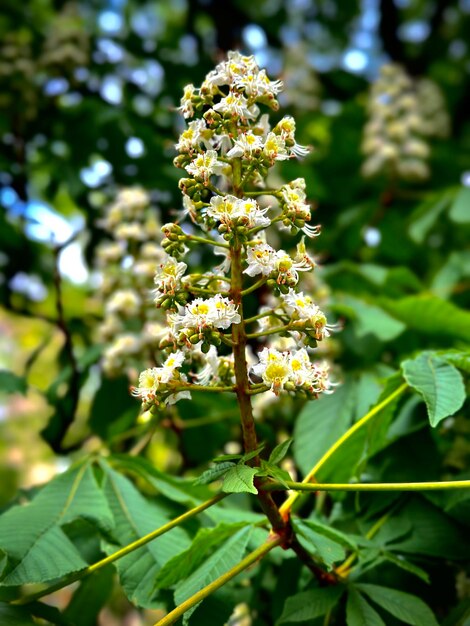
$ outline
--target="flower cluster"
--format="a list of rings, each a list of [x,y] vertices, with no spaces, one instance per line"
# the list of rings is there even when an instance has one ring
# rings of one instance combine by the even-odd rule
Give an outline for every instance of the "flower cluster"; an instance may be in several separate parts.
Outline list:
[[[155,269],[166,255],[157,241],[161,238],[160,227],[156,211],[150,204],[150,200],[146,192],[138,188],[125,188],[120,191],[115,202],[108,207],[101,224],[111,238],[97,249],[98,265],[100,272],[100,294],[104,304],[104,318],[99,328],[100,340],[104,342],[103,367],[108,374],[115,375],[127,371],[141,361],[143,354],[151,355],[158,346],[159,338],[167,332],[159,320],[159,313],[149,306],[149,286],[155,274]]]
[[[158,345],[170,355],[160,367],[152,367],[143,371],[132,394],[141,399],[145,408],[166,406],[193,392],[210,388],[254,396],[267,392],[292,394],[312,398],[331,389],[327,362],[311,362],[311,351],[332,331],[325,315],[310,295],[299,287],[302,276],[311,273],[316,264],[306,250],[305,239],[319,235],[319,227],[311,224],[312,208],[307,200],[305,179],[298,178],[275,189],[269,189],[267,180],[269,169],[279,161],[306,156],[308,149],[296,142],[294,118],[285,116],[271,128],[268,115],[261,110],[264,105],[276,111],[279,106],[276,98],[282,87],[281,81],[271,81],[264,70],[258,68],[254,58],[231,52],[227,59],[208,74],[200,87],[190,85],[185,88],[179,109],[188,122],[177,143],[175,165],[186,170],[186,176],[178,183],[183,195],[183,207],[177,224],[164,224],[163,254],[155,264],[153,297],[157,310],[165,310],[168,330]],[[212,270],[188,273],[192,250],[201,244],[212,247],[213,254],[222,255],[223,261]],[[294,235],[302,235],[293,254],[275,247],[269,236],[270,226]],[[256,315],[247,318],[243,311],[246,300],[255,301],[263,289],[263,304]],[[127,293],[127,311],[138,307]]]
[[[443,99],[436,85],[430,81],[414,82],[400,65],[391,64],[382,66],[379,78],[371,87],[368,106],[369,120],[365,127],[362,149],[366,157],[362,170],[366,177],[384,174],[391,178],[400,178],[408,180],[422,180],[428,178],[429,172],[427,161],[430,154],[430,147],[427,138],[434,135],[441,136],[447,132],[448,120],[443,103]]]

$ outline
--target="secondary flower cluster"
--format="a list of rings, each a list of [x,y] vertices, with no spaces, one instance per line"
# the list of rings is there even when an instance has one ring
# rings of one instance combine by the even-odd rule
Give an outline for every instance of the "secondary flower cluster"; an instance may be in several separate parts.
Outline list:
[[[160,339],[160,348],[171,354],[160,367],[152,367],[142,372],[132,394],[141,399],[145,408],[165,406],[196,391],[214,387],[223,391],[243,391],[255,395],[266,392],[285,393],[313,398],[331,389],[327,362],[312,362],[310,352],[332,331],[324,313],[307,293],[299,289],[301,278],[313,270],[316,264],[306,251],[305,239],[319,235],[319,227],[310,225],[312,210],[307,200],[305,179],[298,178],[274,190],[267,187],[268,170],[278,161],[305,156],[308,150],[295,141],[295,120],[287,115],[272,127],[260,107],[266,105],[276,111],[278,107],[276,96],[282,88],[281,81],[271,81],[264,70],[258,68],[254,58],[231,52],[226,60],[209,73],[199,88],[186,86],[179,110],[189,122],[176,145],[179,154],[174,161],[188,173],[179,183],[183,196],[183,209],[177,224],[165,224],[162,228],[165,237],[162,243],[165,254],[155,265],[153,297],[156,307],[167,312],[167,332]],[[187,273],[195,245],[212,246],[212,253],[223,257],[217,267],[196,273]],[[275,248],[269,238],[269,228],[272,224],[293,235],[303,233],[294,253]],[[248,318],[243,314],[244,303],[256,300],[262,292],[263,304],[256,315]],[[240,354],[239,345],[247,346]]]
[[[382,66],[379,78],[371,87],[368,106],[369,120],[365,127],[362,149],[366,157],[362,170],[364,176],[374,176],[378,174],[384,174],[392,178],[400,178],[410,180],[422,180],[428,178],[430,172],[427,163],[430,153],[430,148],[427,138],[434,136],[445,136],[448,131],[448,117],[445,110],[443,98],[437,86],[429,80],[414,82],[400,65],[390,64]]]
[[[115,202],[108,207],[101,224],[111,238],[97,249],[98,262],[101,278],[100,295],[104,305],[104,318],[99,328],[99,338],[105,345],[103,357],[103,368],[110,375],[116,375],[129,370],[142,361],[142,355],[146,354],[151,355],[158,346],[159,339],[166,331],[159,321],[160,316],[156,310],[149,306],[148,285],[154,276],[156,264],[166,256],[158,241],[161,237],[160,228],[156,211],[150,204],[150,200],[146,192],[138,188],[125,188],[120,191]]]

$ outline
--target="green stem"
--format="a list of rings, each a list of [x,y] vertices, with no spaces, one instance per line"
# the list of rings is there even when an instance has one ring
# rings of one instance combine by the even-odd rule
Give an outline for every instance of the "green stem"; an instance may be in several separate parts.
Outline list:
[[[292,326],[289,324],[285,325],[287,326],[281,326],[270,329],[269,330],[252,333],[247,334],[247,338],[250,339],[261,337],[268,335],[277,334],[285,332],[292,330]]]
[[[241,291],[242,296],[248,295],[249,294],[256,290],[265,284],[267,279],[266,278],[262,278],[249,287]]]
[[[261,190],[259,191],[249,191],[245,192],[245,195],[249,197],[253,197],[265,195],[269,195],[275,197],[279,197],[279,190]]]
[[[398,397],[407,389],[408,385],[404,383],[381,402],[374,407],[364,416],[346,431],[327,451],[309,472],[302,482],[307,483],[312,482],[315,476],[318,472],[341,446],[346,441],[359,429],[367,423],[386,406]],[[287,517],[293,505],[300,495],[300,491],[290,496],[280,507],[280,511],[283,516]]]
[[[194,235],[186,235],[186,239],[189,243],[193,241],[203,243],[228,249],[230,245],[214,240],[215,239],[206,238]]]
[[[183,385],[178,385],[174,387],[171,387],[171,393],[176,393],[180,391],[184,391],[207,392],[212,393],[231,392],[235,392],[235,386],[209,386],[193,384],[185,384]]]
[[[229,291],[223,291],[217,290],[217,291],[210,289],[195,286],[189,285],[185,288],[190,292],[196,294],[207,295],[211,297],[212,297],[218,294],[223,296],[225,297],[229,295]]]
[[[13,602],[15,604],[23,605],[34,601],[85,577],[90,574],[123,557],[143,546],[203,511],[217,503],[229,494],[223,493],[219,493],[214,497],[191,509],[162,526],[141,538],[131,543],[112,554],[80,571],[75,573],[52,585],[38,592],[23,597]]]
[[[463,480],[461,481],[414,482],[394,483],[334,483],[330,484],[326,483],[310,483],[287,481],[283,483],[271,482],[260,485],[259,489],[266,491],[278,491],[287,489],[291,490],[307,492],[350,491],[354,492],[373,491],[397,491],[401,492],[408,491],[454,490],[459,489],[470,489],[470,480]]]
[[[245,319],[245,324],[248,324],[259,320],[260,319],[271,316],[278,317],[280,315],[273,310],[270,310]]]
[[[235,566],[229,570],[181,604],[162,619],[157,622],[154,626],[169,626],[175,623],[184,613],[207,597],[218,589],[226,584],[235,577],[262,558],[270,551],[281,543],[281,537],[275,537],[265,543],[252,552],[243,559]]]

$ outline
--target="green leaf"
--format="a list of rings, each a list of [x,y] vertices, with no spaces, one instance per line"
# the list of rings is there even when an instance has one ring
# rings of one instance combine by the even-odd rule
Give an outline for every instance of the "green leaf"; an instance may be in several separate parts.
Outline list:
[[[462,187],[459,191],[450,209],[449,216],[451,220],[458,224],[470,223],[470,188],[466,187]]]
[[[157,469],[146,459],[139,457],[133,457],[124,455],[114,455],[109,458],[114,466],[141,477],[156,489],[160,493],[170,500],[190,506],[195,506],[213,495],[211,491],[206,488],[196,486],[197,481],[167,474]]]
[[[430,585],[430,578],[427,572],[413,563],[406,559],[401,555],[396,555],[391,552],[385,551],[382,554],[384,559],[389,562],[395,565],[401,569],[418,577]]]
[[[58,476],[42,489],[31,503],[11,508],[0,518],[0,547],[8,556],[7,576],[2,580],[2,585],[19,585],[29,583],[46,582],[85,568],[87,564],[63,530],[62,526],[80,518],[92,521],[104,530],[109,531],[113,524],[113,517],[102,492],[97,483],[92,468],[88,462],[80,464]]]
[[[194,485],[203,485],[208,484],[223,477],[231,468],[237,467],[234,463],[228,462],[222,462],[213,467],[206,470],[194,481]]]
[[[254,478],[257,473],[257,469],[245,465],[239,464],[228,470],[225,474],[222,490],[227,493],[241,493],[246,492],[256,494],[259,492],[254,485]]]
[[[288,598],[285,603],[282,614],[276,624],[280,624],[288,622],[303,622],[317,618],[326,614],[336,606],[345,590],[343,586],[340,585],[332,587],[313,589],[303,592],[297,594]]]
[[[216,546],[221,544],[239,530],[247,525],[242,522],[235,524],[220,524],[213,528],[201,528],[196,535],[191,544],[188,548],[168,561],[156,576],[155,583],[155,588],[167,588],[177,583],[181,580],[188,577],[201,563],[209,552]]]
[[[328,569],[332,569],[333,564],[345,558],[346,552],[343,545],[323,532],[319,532],[318,528],[313,527],[303,520],[296,520],[293,524],[294,528],[298,534],[300,542],[311,554],[316,554],[321,559]]]
[[[420,496],[411,497],[406,506],[401,509],[399,513],[393,515],[377,534],[374,541],[390,544],[393,540],[393,545],[387,545],[387,549],[398,553],[407,554],[425,555],[439,558],[463,561],[470,559],[470,547],[465,527],[464,529],[438,508]],[[402,527],[405,532],[407,527],[410,531],[403,533],[399,539],[395,531],[397,525]]]
[[[435,427],[445,418],[453,414],[460,409],[465,400],[465,390],[462,377],[458,370],[444,360],[429,353],[423,353],[414,359],[405,361],[401,364],[404,376],[409,385],[415,389],[423,398],[426,404],[431,426]]]
[[[254,458],[264,449],[265,445],[263,442],[257,449],[256,449],[243,455],[242,458],[244,462],[248,461]]]
[[[179,605],[194,594],[233,567],[241,561],[244,555],[250,536],[252,529],[251,525],[241,529],[229,539],[213,554],[206,560],[185,580],[177,587],[174,595],[175,603]],[[192,613],[197,607],[192,607],[194,608],[186,613],[184,623],[186,623]]]
[[[0,392],[4,392],[8,394],[20,393],[25,395],[27,391],[27,383],[25,378],[19,376],[8,370],[3,370],[3,368],[0,372]]]
[[[405,592],[373,584],[368,584],[362,583],[355,586],[368,595],[373,601],[395,617],[404,622],[413,626],[439,626],[434,615],[430,609],[420,598]]]
[[[393,300],[381,298],[380,303],[384,309],[396,318],[406,324],[408,328],[416,330],[420,333],[432,335],[441,338],[452,338],[470,342],[470,313],[461,309],[450,302],[428,294],[422,294]]]
[[[294,440],[293,447],[295,460],[304,474],[308,473],[312,467],[347,429],[351,423],[355,406],[354,384],[351,380],[347,380],[341,386],[336,389],[334,394],[322,396],[319,400],[306,404],[296,420],[294,431]],[[322,479],[326,476],[321,473]]]
[[[72,598],[64,612],[64,617],[72,624],[80,624],[80,626],[96,626],[99,613],[108,599],[113,589],[114,583],[114,567],[108,566],[85,578],[73,595]]]
[[[239,460],[243,458],[243,454],[224,454],[213,458],[212,461],[213,463],[217,463],[229,461]]]
[[[289,438],[276,446],[272,451],[269,457],[268,462],[275,465],[279,464],[283,460],[287,453],[292,443],[293,439]]]
[[[411,239],[418,244],[422,244],[425,238],[444,210],[448,207],[452,197],[452,193],[447,191],[443,194],[433,194],[417,207],[417,209],[412,213],[408,230]]]
[[[283,484],[287,488],[285,481],[293,480],[289,473],[285,470],[276,465],[273,465],[267,462],[263,462],[262,467],[264,468],[256,474],[259,476],[269,476]]]
[[[116,546],[122,547],[142,537],[168,522],[174,516],[174,512],[166,506],[166,502],[161,504],[144,497],[129,480],[115,471],[103,461],[102,465],[105,473],[104,491],[115,519],[115,528],[111,534],[116,544],[104,543],[103,547],[108,554],[114,553]],[[139,606],[147,608],[154,607],[153,590],[155,577],[162,566],[173,557],[188,547],[189,541],[186,532],[177,527],[167,533],[126,556],[116,562],[121,584],[130,601]]]
[[[347,626],[386,626],[385,623],[377,612],[370,605],[362,595],[357,592],[354,588],[349,588],[346,610],[346,620]]]
[[[437,351],[436,355],[452,365],[466,373],[470,374],[470,350],[448,350],[446,351]]]
[[[335,305],[335,309],[340,308],[342,303],[346,304],[347,310],[343,310],[345,314],[352,317],[357,335],[360,339],[369,334],[375,335],[379,340],[386,342],[396,338],[405,330],[405,325],[400,321],[391,316],[381,308],[375,304],[371,304],[359,299],[348,295],[340,298],[338,305]]]

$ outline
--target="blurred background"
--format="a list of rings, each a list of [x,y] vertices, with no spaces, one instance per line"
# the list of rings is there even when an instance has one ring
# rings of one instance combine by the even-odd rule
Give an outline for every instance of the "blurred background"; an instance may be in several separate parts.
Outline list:
[[[468,115],[470,96],[470,2],[466,0],[416,1],[410,0],[273,0],[220,2],[216,0],[162,0],[150,2],[118,0],[71,2],[31,0],[24,4],[5,0],[0,19],[0,284],[1,328],[2,406],[0,414],[2,469],[10,479],[2,482],[0,502],[8,500],[18,486],[41,482],[60,464],[39,434],[54,410],[81,417],[81,425],[68,445],[73,447],[85,431],[90,404],[100,383],[96,364],[100,356],[93,330],[103,315],[95,250],[109,235],[103,225],[104,210],[121,188],[137,185],[147,190],[162,222],[172,219],[181,202],[177,182],[182,173],[173,167],[174,144],[184,122],[175,110],[187,82],[200,83],[208,70],[232,48],[255,55],[260,65],[285,82],[281,110],[296,117],[298,142],[315,147],[308,159],[280,167],[285,180],[298,176],[306,177],[309,197],[318,207],[315,219],[323,225],[323,236],[314,241],[314,251],[326,270],[321,276],[328,290],[349,292],[347,298],[336,302],[340,315],[354,318],[351,333],[339,335],[344,368],[352,367],[354,359],[394,361],[394,329],[374,337],[373,298],[429,291],[463,305],[468,304],[469,254],[465,249],[469,218],[470,126]],[[401,110],[382,111],[402,89],[412,91],[415,115],[421,118],[424,139],[408,160],[397,152],[393,137],[384,137],[384,118],[399,125]],[[58,419],[46,439],[59,452],[69,424]],[[402,69],[384,76],[376,85],[382,65],[397,62]],[[350,309],[362,292],[368,300],[355,318]],[[76,359],[84,359],[78,376]]]
[[[368,400],[380,392],[379,380],[415,349],[456,347],[470,341],[469,303],[470,253],[467,246],[470,224],[470,0],[258,0],[159,0],[3,1],[0,27],[0,508],[18,492],[43,482],[67,466],[78,448],[95,449],[103,439],[118,447],[134,435],[145,434],[131,441],[163,469],[184,471],[196,467],[227,442],[227,429],[217,418],[222,406],[181,404],[179,422],[149,432],[137,422],[138,406],[128,395],[128,386],[143,365],[129,347],[112,345],[113,329],[98,333],[106,308],[102,278],[113,259],[99,252],[104,242],[113,243],[105,213],[122,189],[138,186],[148,192],[148,241],[158,241],[156,225],[173,219],[182,202],[177,182],[183,174],[173,166],[174,146],[185,120],[175,111],[186,83],[200,84],[207,72],[233,48],[255,56],[271,77],[285,81],[280,113],[296,117],[298,142],[314,148],[305,160],[280,164],[274,175],[277,184],[303,175],[323,235],[311,244],[321,267],[312,290],[344,327],[327,350],[338,366],[338,378],[355,377]],[[439,471],[468,471],[470,446],[468,421],[461,417],[442,426],[439,440],[426,440],[430,457],[439,449]],[[292,412],[280,403],[274,413],[281,432],[292,427]],[[226,405],[224,416],[233,414],[233,440],[238,439],[236,407]],[[111,344],[113,363],[104,368],[100,357]],[[152,276],[143,277],[142,290],[152,289]],[[369,404],[359,396],[358,417]],[[186,431],[183,424],[188,415],[196,419]],[[270,435],[260,422],[261,437]]]

